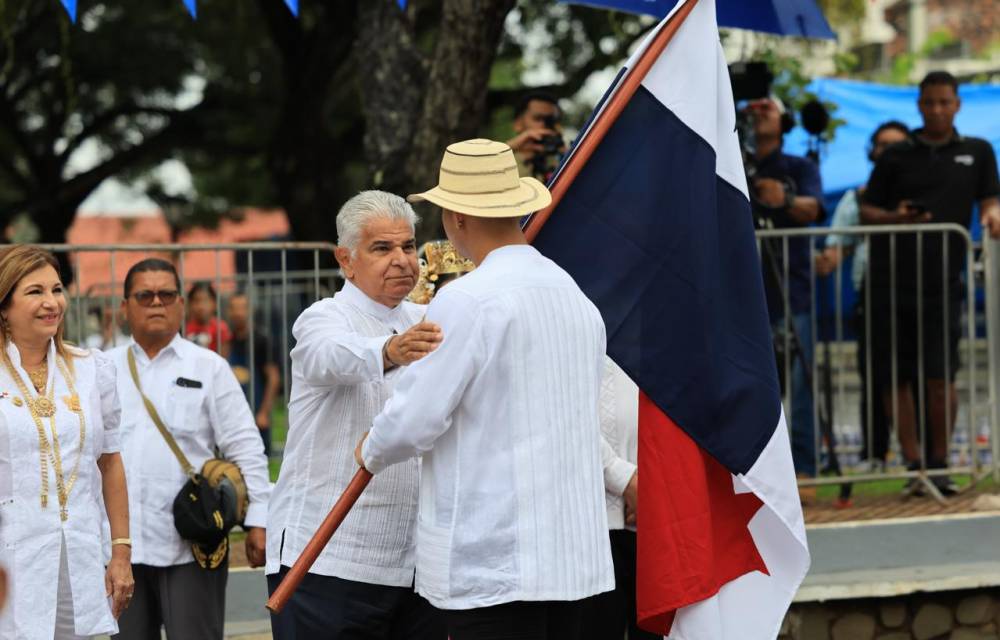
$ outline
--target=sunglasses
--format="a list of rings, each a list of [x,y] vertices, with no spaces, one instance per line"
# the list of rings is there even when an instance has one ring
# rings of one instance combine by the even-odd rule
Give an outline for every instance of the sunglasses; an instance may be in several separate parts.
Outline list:
[[[141,306],[147,307],[152,306],[154,300],[158,298],[165,307],[172,304],[179,298],[179,290],[160,290],[158,291],[144,290],[131,293],[131,297]]]

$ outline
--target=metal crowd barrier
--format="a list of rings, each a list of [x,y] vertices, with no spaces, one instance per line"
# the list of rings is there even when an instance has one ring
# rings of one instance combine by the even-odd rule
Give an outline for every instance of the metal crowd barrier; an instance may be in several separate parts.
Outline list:
[[[891,478],[913,478],[934,497],[943,499],[931,478],[946,475],[970,476],[972,485],[990,474],[1000,481],[996,363],[1000,355],[997,337],[1000,303],[996,294],[999,275],[995,243],[987,240],[978,250],[965,227],[954,224],[923,224],[825,228],[769,229],[756,232],[766,281],[771,278],[771,315],[782,377],[786,420],[794,442],[796,434],[795,419],[809,414],[794,409],[793,393],[795,365],[803,363],[795,344],[798,333],[807,333],[804,344],[811,354],[798,386],[806,379],[813,424],[814,463],[820,474],[811,478],[799,478],[800,486],[876,481]],[[853,310],[845,308],[845,291],[854,289],[849,279],[853,255],[826,277],[816,274],[816,256],[826,237],[834,234],[859,240],[869,249],[862,290]],[[954,398],[945,384],[944,433],[934,434],[926,364],[932,348],[941,348],[944,375],[957,368],[953,381]],[[808,243],[809,279],[809,313],[795,313],[791,291],[793,246]],[[919,451],[916,469],[902,465],[900,428],[908,422],[899,389],[906,386],[910,387]],[[889,433],[887,463],[872,462],[876,447],[876,407],[885,403]],[[916,370],[900,371],[901,342],[914,334],[917,347]],[[942,345],[926,344],[929,324],[940,320]],[[881,264],[890,270],[875,274],[881,287],[874,292],[872,258],[875,247]],[[948,346],[950,331],[960,330],[958,363]],[[949,263],[963,262],[958,291],[949,275]],[[931,468],[930,453],[941,455],[941,437],[946,445],[944,467]],[[874,324],[883,336],[888,308],[888,345],[881,341],[873,345]],[[954,328],[948,302],[953,299],[960,307],[959,326]],[[847,318],[856,310],[862,319],[853,328],[864,334],[860,343]],[[915,288],[905,290],[905,278],[915,274]],[[929,452],[926,442],[937,437],[939,450]],[[889,352],[889,362],[874,357],[873,351]],[[888,378],[882,386],[875,383],[888,369]],[[794,332],[795,317],[806,331]],[[774,292],[780,293],[780,303],[775,303]],[[932,406],[941,407],[940,396]]]
[[[217,295],[215,317],[218,322],[227,320],[225,310],[229,298],[236,292],[246,294],[248,302],[248,336],[262,336],[270,357],[280,366],[283,401],[287,407],[290,384],[288,355],[292,347],[291,327],[300,313],[316,300],[330,295],[340,287],[340,276],[332,257],[334,244],[318,242],[258,242],[221,244],[171,244],[41,245],[65,261],[72,271],[73,282],[68,289],[70,304],[67,314],[66,338],[76,343],[112,348],[128,339],[123,319],[119,314],[125,275],[129,267],[147,257],[160,257],[175,265],[181,280],[181,290],[184,297],[195,282],[211,283]],[[256,339],[247,339],[251,389],[257,374]],[[109,317],[115,326],[108,341],[102,338],[102,325]],[[250,392],[248,400],[256,415],[256,396]],[[221,327],[217,321],[216,343],[221,344]]]
[[[940,497],[928,477],[946,474],[971,476],[973,483],[991,473],[1000,482],[1000,413],[995,365],[1000,361],[1000,343],[997,339],[1000,320],[1000,272],[994,242],[976,248],[966,228],[952,224],[878,226],[765,230],[757,231],[759,250],[776,264],[770,271],[782,294],[774,325],[780,339],[787,423],[791,432],[796,428],[792,399],[794,361],[789,256],[795,242],[808,242],[809,270],[808,344],[813,355],[807,367],[815,467],[825,473],[800,480],[801,485],[838,484],[919,477],[932,495]],[[964,260],[961,291],[961,355],[955,382],[960,391],[957,418],[946,422],[947,467],[931,470],[925,446],[920,447],[919,469],[908,470],[900,464],[898,431],[901,409],[894,393],[889,417],[889,456],[885,466],[873,466],[860,459],[863,451],[869,459],[874,451],[875,367],[889,365],[892,388],[902,379],[895,356],[899,331],[895,293],[889,292],[891,356],[889,364],[872,360],[872,312],[864,313],[864,339],[859,343],[850,326],[844,293],[850,289],[848,259],[828,277],[817,276],[814,257],[828,235],[855,237],[870,245],[873,238],[885,238],[890,252],[890,283],[896,280],[896,245],[911,240],[916,243],[916,274],[919,282],[936,268],[948,288],[947,268],[951,239],[960,246]],[[292,347],[291,326],[307,305],[339,289],[339,274],[332,259],[333,245],[328,243],[270,242],[226,244],[45,245],[48,250],[62,255],[73,270],[66,338],[83,344],[101,331],[100,321],[110,315],[117,326],[125,272],[133,263],[150,256],[163,257],[177,266],[185,296],[193,282],[210,282],[217,292],[216,319],[224,321],[227,299],[238,290],[248,295],[250,335],[262,334],[280,369],[284,401],[287,405],[290,381],[288,355]],[[917,406],[927,407],[923,347],[912,387]],[[941,264],[924,264],[923,248],[937,236],[942,246]],[[917,411],[918,440],[926,443],[930,431],[926,411]],[[922,339],[925,299],[917,296],[917,337]],[[255,340],[249,340],[250,380],[256,380]],[[872,310],[872,287],[866,287],[858,305]],[[108,346],[114,346],[126,336],[114,331]],[[870,260],[863,279],[871,283]],[[948,325],[947,309],[942,307],[942,323]],[[860,366],[857,360],[858,348],[866,354]],[[256,413],[255,396],[248,398]],[[861,423],[869,426],[862,437]],[[945,347],[945,359],[952,357]]]

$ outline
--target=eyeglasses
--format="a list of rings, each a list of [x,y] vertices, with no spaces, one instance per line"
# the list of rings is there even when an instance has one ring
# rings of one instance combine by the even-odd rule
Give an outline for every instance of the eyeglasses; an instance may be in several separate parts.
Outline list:
[[[164,306],[172,305],[179,297],[179,290],[161,290],[157,291],[143,290],[131,293],[131,297],[140,305],[144,307],[152,306],[154,300],[158,298]]]

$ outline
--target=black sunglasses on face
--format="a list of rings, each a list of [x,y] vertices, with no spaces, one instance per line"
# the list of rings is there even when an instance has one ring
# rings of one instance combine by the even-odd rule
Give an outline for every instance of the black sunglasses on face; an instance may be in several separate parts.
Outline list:
[[[131,296],[140,305],[146,307],[152,306],[154,300],[158,298],[164,306],[172,305],[179,297],[179,290],[160,290],[156,291],[146,290],[142,290],[132,293]]]

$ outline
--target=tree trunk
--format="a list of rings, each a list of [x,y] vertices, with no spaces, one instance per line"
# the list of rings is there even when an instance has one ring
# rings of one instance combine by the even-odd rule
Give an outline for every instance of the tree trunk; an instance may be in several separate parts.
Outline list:
[[[406,164],[406,175],[410,191],[424,191],[437,183],[439,165],[445,148],[451,143],[475,136],[485,117],[487,89],[492,65],[496,55],[506,16],[515,4],[515,0],[444,0],[442,16],[419,117]],[[418,230],[418,239],[427,240],[442,236],[439,213],[423,206],[423,219]]]
[[[360,91],[365,122],[364,149],[374,187],[402,195],[409,185],[405,174],[407,158],[416,128],[424,93],[426,73],[421,55],[417,48],[414,24],[399,7],[396,0],[366,0],[359,9],[359,28],[353,56],[358,66]]]
[[[317,5],[314,10],[315,26],[307,32],[299,30],[290,17],[282,16],[289,23],[273,37],[284,57],[284,93],[282,107],[268,154],[269,170],[281,203],[286,210],[293,236],[298,241],[336,241],[335,216],[340,205],[353,193],[346,165],[361,160],[360,122],[331,121],[329,116],[338,102],[354,100],[354,86],[346,79],[351,77],[349,54],[354,37],[356,20],[354,3],[331,2]]]

